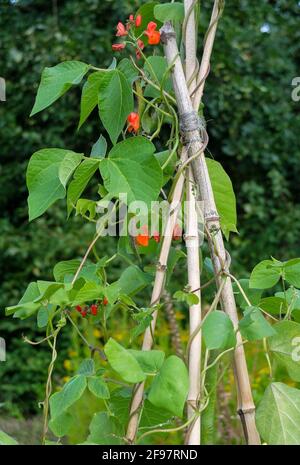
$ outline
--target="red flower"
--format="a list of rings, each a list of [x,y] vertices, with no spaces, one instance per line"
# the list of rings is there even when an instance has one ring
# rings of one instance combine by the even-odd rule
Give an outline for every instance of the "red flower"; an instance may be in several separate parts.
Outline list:
[[[147,29],[144,33],[147,35],[148,39],[148,43],[151,45],[156,45],[160,43],[160,32],[158,31],[156,31],[157,25],[155,22],[152,21],[148,24]]]
[[[129,21],[132,22],[134,21],[134,16],[132,13],[129,17]]]
[[[176,241],[181,239],[182,235],[182,231],[181,227],[177,224],[176,224],[173,231],[173,240],[175,240]]]
[[[128,115],[127,120],[129,125],[128,126],[128,132],[136,132],[139,130],[140,124],[140,118],[138,114],[134,112],[132,112]]]
[[[81,313],[82,317],[86,317],[87,315],[87,310],[85,309],[81,311]]]
[[[105,296],[103,300],[103,305],[105,306],[109,304],[107,303],[109,303],[107,298]]]
[[[160,236],[159,232],[155,231],[153,234],[153,238],[155,241],[155,242],[159,243],[160,241]]]
[[[145,225],[141,227],[142,231],[144,232],[136,236],[135,240],[138,246],[146,247],[148,246],[150,237],[148,233],[148,227]]]
[[[136,57],[138,60],[142,57],[141,56],[140,50],[143,50],[145,46],[144,42],[140,39],[139,38],[137,42],[138,48],[136,50]]]
[[[91,314],[95,316],[96,316],[98,312],[98,305],[94,304],[90,306]]]
[[[116,36],[119,37],[126,36],[128,33],[124,25],[122,24],[124,23],[119,22],[117,25],[117,31]]]
[[[115,51],[120,51],[124,49],[126,45],[124,43],[120,43],[118,44],[113,44],[112,46],[112,50]]]
[[[142,17],[139,13],[139,16],[138,14],[135,20],[135,25],[136,27],[140,27],[142,22]]]
[[[78,305],[75,307],[78,312],[81,312],[82,311],[82,307],[79,305]]]

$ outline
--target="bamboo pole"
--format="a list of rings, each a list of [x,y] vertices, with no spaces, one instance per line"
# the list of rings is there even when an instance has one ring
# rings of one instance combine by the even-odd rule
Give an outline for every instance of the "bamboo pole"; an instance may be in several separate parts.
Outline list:
[[[198,116],[194,109],[188,90],[182,65],[180,58],[174,30],[171,24],[167,21],[161,29],[162,40],[168,65],[172,65],[172,78],[181,124],[181,130],[188,153],[188,157],[192,159],[191,164],[196,184],[199,190],[200,197],[204,204],[204,217],[207,229],[209,246],[216,276],[223,270],[227,270],[227,256],[220,227],[220,222],[214,199],[212,188],[203,151],[203,141],[199,127]],[[240,333],[237,331],[237,347],[234,354],[235,364],[235,375],[237,386],[239,405],[238,412],[241,418],[247,443],[252,444],[260,444],[260,440],[255,423],[255,407],[253,401],[246,361]],[[238,329],[238,320],[231,280],[227,278],[221,295],[223,309],[230,317],[236,330]]]
[[[201,283],[200,278],[199,241],[196,201],[193,183],[194,183],[191,167],[188,167],[187,171],[186,188],[187,208],[186,217],[187,215],[185,238],[187,253],[188,283],[190,289],[199,289],[195,294],[200,301],[196,304],[189,307],[189,329],[190,337],[201,323],[201,296],[200,287]],[[184,0],[186,24],[184,41],[185,45],[185,72],[186,80],[189,84],[189,92],[193,92],[196,87],[197,81],[196,77],[197,63],[197,49],[195,11],[195,0]],[[199,410],[199,403],[201,396],[200,388],[201,384],[201,330],[193,340],[190,346],[188,361],[189,369],[189,391],[187,401],[187,414],[188,420],[195,416],[195,411]],[[201,418],[199,413],[191,424],[188,429],[186,435],[186,444],[191,445],[200,445],[201,435]]]
[[[182,173],[178,179],[175,187],[163,236],[163,240],[156,272],[155,277],[150,306],[157,304],[160,300],[164,288],[166,271],[168,258],[171,245],[173,232],[179,210],[181,205],[181,201],[184,185],[184,176]],[[144,387],[144,383],[139,383],[134,388],[130,409],[130,415],[126,435],[126,440],[132,444],[135,440],[139,422],[140,411],[143,401]],[[153,336],[156,324],[157,316],[157,310],[152,314],[153,318],[150,326],[145,332],[143,341],[142,350],[151,350],[153,343]],[[181,155],[181,161],[184,162],[187,156],[187,152],[183,148]]]

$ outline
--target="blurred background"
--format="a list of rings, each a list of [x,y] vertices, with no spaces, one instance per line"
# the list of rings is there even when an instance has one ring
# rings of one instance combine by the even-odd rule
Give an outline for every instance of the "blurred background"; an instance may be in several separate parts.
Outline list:
[[[47,346],[33,347],[23,342],[22,333],[33,339],[38,336],[33,319],[22,322],[4,317],[4,307],[17,303],[30,280],[51,279],[53,266],[58,261],[82,256],[94,233],[93,226],[73,217],[66,223],[65,202],[57,203],[42,217],[29,224],[27,210],[26,167],[32,153],[43,147],[59,147],[89,153],[101,130],[98,116],[92,118],[77,132],[81,88],[74,88],[45,111],[29,119],[42,69],[65,60],[78,60],[102,67],[109,66],[111,59],[111,47],[117,22],[126,18],[144,2],[137,0],[0,0],[0,76],[6,79],[6,102],[0,102],[0,212],[0,259],[1,273],[0,296],[0,336],[5,338],[7,345],[7,361],[0,364],[0,428],[26,443],[38,443],[40,432],[40,413],[38,402],[43,400],[45,382],[50,355]],[[219,27],[204,98],[205,112],[210,139],[209,150],[214,158],[221,162],[231,177],[237,198],[239,235],[233,235],[228,246],[233,258],[233,271],[240,278],[245,277],[257,262],[272,255],[281,260],[300,256],[300,120],[299,113],[300,103],[292,100],[292,79],[300,74],[300,31],[299,24],[300,2],[296,0],[241,0],[237,2],[228,1]],[[219,393],[219,442],[239,442],[240,427],[235,415],[232,376],[228,374]],[[68,333],[62,337],[54,379],[58,385],[74,372],[82,355],[75,335]],[[268,381],[264,364],[254,346],[251,365],[255,396],[258,400]],[[212,1],[203,0],[201,9],[200,46],[209,20]],[[98,252],[105,246],[105,254],[114,253],[115,242],[111,239],[98,245]],[[162,321],[159,328],[162,344],[168,332],[167,322]],[[112,277],[118,277],[123,262],[116,261],[111,269]],[[176,314],[184,327],[185,315],[179,308]],[[184,283],[184,278],[177,270],[175,278]],[[92,338],[101,337],[94,328]],[[121,325],[118,339],[123,340]]]

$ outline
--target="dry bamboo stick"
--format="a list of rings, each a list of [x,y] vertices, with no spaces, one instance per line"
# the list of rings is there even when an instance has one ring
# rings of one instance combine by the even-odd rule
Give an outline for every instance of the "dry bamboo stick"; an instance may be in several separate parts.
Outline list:
[[[166,270],[168,258],[172,240],[172,236],[178,213],[180,207],[184,184],[184,176],[182,173],[178,179],[173,193],[173,197],[170,206],[169,214],[163,236],[163,240],[156,272],[150,306],[154,305],[158,303],[164,289]],[[129,443],[133,443],[135,439],[139,423],[140,409],[143,403],[144,383],[140,383],[135,386],[131,403],[130,412],[130,416],[127,428],[126,439]],[[153,338],[157,317],[157,310],[152,314],[153,318],[150,326],[145,332],[143,341],[142,350],[151,350],[153,343]],[[185,161],[187,156],[186,150],[183,148],[181,155],[181,161]]]
[[[220,223],[204,155],[202,138],[200,136],[198,116],[194,109],[188,90],[182,65],[179,55],[174,29],[170,23],[166,23],[161,30],[165,53],[168,65],[172,65],[172,79],[180,117],[182,134],[184,136],[189,158],[195,157],[191,163],[195,180],[201,199],[204,203],[204,217],[208,232],[210,250],[216,274],[227,267],[227,256],[220,227]],[[260,444],[260,440],[255,423],[255,407],[253,401],[243,345],[241,343],[241,336],[237,331],[237,348],[235,352],[235,374],[240,405],[238,411],[241,417],[247,444]],[[238,320],[231,280],[227,278],[222,294],[222,305],[224,310],[230,317],[236,329],[238,328]]]
[[[199,289],[195,294],[200,301],[196,304],[189,307],[189,333],[192,335],[201,322],[201,294],[200,289],[201,283],[200,278],[199,241],[196,201],[193,183],[193,176],[191,167],[188,167],[187,172],[186,188],[187,204],[187,219],[186,224],[185,239],[187,251],[188,283],[190,289]],[[185,47],[185,72],[186,80],[189,84],[189,93],[193,92],[197,83],[195,72],[197,68],[197,46],[196,33],[195,8],[191,9],[195,4],[194,0],[184,0],[185,16],[189,15],[186,22],[185,35],[184,39]],[[201,382],[201,330],[193,340],[190,346],[189,355],[189,390],[187,402],[187,413],[188,419],[192,418],[198,409],[201,394],[200,390]],[[186,436],[186,444],[191,445],[200,445],[201,435],[201,418],[199,414],[188,428]]]

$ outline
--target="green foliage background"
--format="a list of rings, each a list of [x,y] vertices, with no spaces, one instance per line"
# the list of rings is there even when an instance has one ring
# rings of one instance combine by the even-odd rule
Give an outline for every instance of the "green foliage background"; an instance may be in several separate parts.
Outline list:
[[[111,58],[111,44],[117,20],[123,20],[142,3],[138,0],[72,0],[58,1],[26,0],[10,1],[0,0],[0,75],[6,79],[7,101],[0,103],[1,174],[0,195],[1,216],[0,223],[0,262],[1,270],[0,305],[1,310],[0,335],[7,340],[8,361],[0,366],[1,385],[0,398],[0,410],[16,414],[30,414],[37,410],[37,398],[41,400],[49,355],[47,349],[34,350],[22,342],[21,334],[34,335],[31,324],[4,319],[3,307],[15,304],[31,279],[49,279],[55,261],[82,256],[94,230],[75,218],[65,224],[66,214],[63,203],[57,204],[41,218],[28,225],[25,174],[30,154],[42,147],[59,147],[87,153],[98,137],[101,129],[97,118],[91,119],[77,133],[80,89],[74,89],[45,111],[29,119],[42,69],[65,60],[79,60],[103,67],[109,65]],[[250,271],[256,262],[273,254],[280,260],[300,255],[300,205],[299,201],[300,149],[299,137],[300,131],[299,104],[291,99],[291,80],[299,74],[300,53],[299,4],[296,0],[252,1],[242,0],[238,2],[228,2],[219,29],[204,100],[210,138],[209,148],[214,158],[221,162],[232,178],[237,197],[239,217],[238,226],[239,234],[232,237],[230,249],[235,270],[242,277],[244,271]],[[201,40],[208,20],[212,2],[206,0],[202,2],[201,23]],[[66,335],[61,342],[61,362],[71,342]]]

